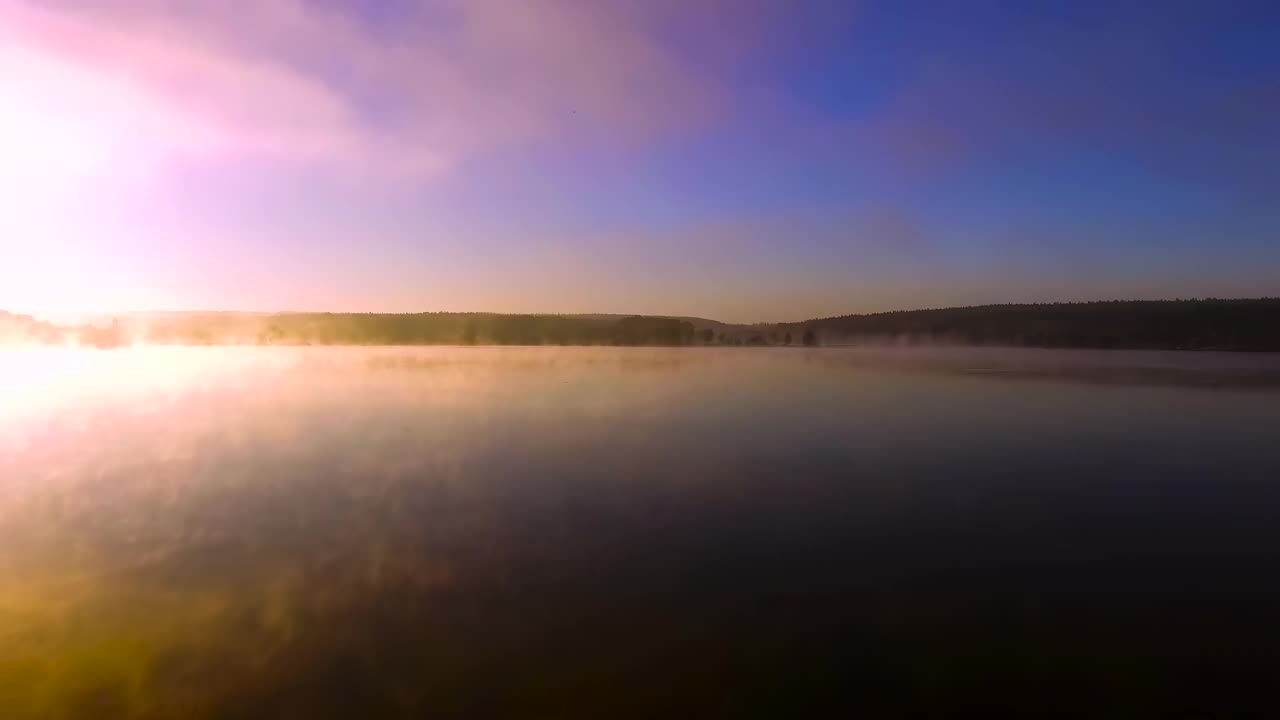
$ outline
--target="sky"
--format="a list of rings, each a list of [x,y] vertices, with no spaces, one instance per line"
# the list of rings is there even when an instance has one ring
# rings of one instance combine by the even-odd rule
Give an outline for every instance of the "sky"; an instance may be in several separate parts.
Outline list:
[[[795,320],[861,312],[995,302],[1280,295],[1280,4],[1269,2],[1063,2],[750,0],[0,0],[0,308],[47,317],[146,310],[474,311],[693,315],[739,322]]]

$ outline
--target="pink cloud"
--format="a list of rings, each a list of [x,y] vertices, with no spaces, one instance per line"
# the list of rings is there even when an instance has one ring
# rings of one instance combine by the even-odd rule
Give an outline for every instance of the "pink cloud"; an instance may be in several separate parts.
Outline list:
[[[65,117],[140,154],[200,156],[238,154],[415,173],[439,172],[475,154],[570,133],[628,145],[704,119],[720,103],[722,92],[712,79],[683,64],[657,39],[655,18],[624,14],[589,0],[553,0],[515,3],[492,0],[444,0],[414,4],[395,22],[375,22],[335,5],[320,5],[298,0],[221,1],[105,0],[95,5],[31,0],[0,0],[0,108],[20,108],[31,117]]]

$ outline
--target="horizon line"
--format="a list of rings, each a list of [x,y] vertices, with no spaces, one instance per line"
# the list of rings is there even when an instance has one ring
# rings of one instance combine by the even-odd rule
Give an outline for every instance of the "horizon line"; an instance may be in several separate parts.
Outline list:
[[[1120,298],[1089,300],[1012,301],[949,305],[934,305],[816,316],[793,320],[734,322],[702,315],[692,314],[618,312],[507,312],[487,310],[416,310],[394,311],[368,310],[268,310],[195,309],[183,310],[161,309],[115,311],[109,312],[57,313],[41,314],[0,308],[0,312],[16,315],[25,315],[39,321],[54,324],[73,322],[90,323],[95,320],[117,317],[151,315],[208,315],[212,314],[259,315],[403,315],[452,314],[580,317],[589,316],[644,317],[702,320],[727,325],[747,326],[790,325],[849,317],[992,307],[1025,306],[1078,305],[1120,303],[1234,302],[1280,301],[1280,295],[1226,297]],[[76,320],[56,319],[58,315],[77,318]]]

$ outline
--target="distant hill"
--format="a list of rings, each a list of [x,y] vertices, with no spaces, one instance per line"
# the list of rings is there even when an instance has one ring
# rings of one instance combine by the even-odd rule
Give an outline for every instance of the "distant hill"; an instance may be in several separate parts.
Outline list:
[[[316,313],[294,312],[268,314],[211,312],[207,313],[184,313],[132,314],[113,318],[111,328],[85,328],[83,333],[93,338],[92,344],[103,345],[103,332],[112,333],[119,344],[140,342],[158,344],[205,345],[240,344],[305,345],[689,345],[695,342],[695,327],[689,322],[670,318],[639,316],[584,316],[477,313]]]
[[[834,345],[881,343],[932,343],[1059,348],[1097,348],[1280,351],[1280,298],[1226,300],[1124,301],[1036,304],[1015,304],[918,310],[832,317],[779,325],[779,329],[797,334],[811,332],[817,344]]]
[[[719,332],[729,330],[746,332],[752,326],[740,324],[728,323],[711,319],[689,316],[651,316],[689,322],[698,331],[709,329]],[[597,320],[609,320],[614,321],[629,316],[622,314],[579,314],[567,316],[570,317]]]
[[[26,316],[0,312],[0,344],[79,344],[106,348],[137,343],[193,345],[255,344],[282,345],[767,345],[952,344],[1057,348],[1097,348],[1280,351],[1280,298],[1226,300],[1130,301],[995,305],[905,311],[822,318],[793,323],[739,325],[700,318],[598,314],[575,315],[471,313],[318,313],[172,312],[123,314],[78,327],[60,327]]]

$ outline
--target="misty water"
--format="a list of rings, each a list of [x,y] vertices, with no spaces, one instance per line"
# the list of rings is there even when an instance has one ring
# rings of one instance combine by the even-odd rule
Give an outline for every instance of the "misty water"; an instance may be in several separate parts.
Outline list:
[[[112,351],[0,350],[0,718],[320,718],[531,715],[604,717],[704,711],[775,716],[833,701],[882,715],[979,703],[1042,711],[1213,710],[1223,697],[1274,685],[1280,624],[1280,358],[1264,355],[935,349],[371,348],[140,348]]]

